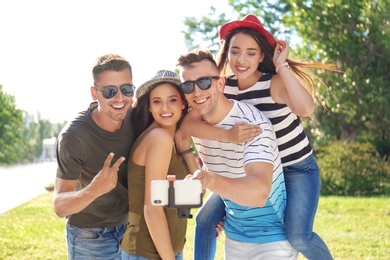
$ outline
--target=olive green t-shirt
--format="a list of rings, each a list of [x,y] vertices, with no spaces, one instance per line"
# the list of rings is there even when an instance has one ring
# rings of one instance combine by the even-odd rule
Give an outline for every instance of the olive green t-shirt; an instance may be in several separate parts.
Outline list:
[[[152,259],[161,259],[154,244],[149,232],[144,216],[144,204],[145,182],[145,167],[135,164],[132,159],[132,154],[148,133],[155,128],[150,128],[141,135],[134,143],[128,164],[128,176],[129,198],[129,217],[130,223],[127,227],[121,242],[121,248],[129,254],[132,254]],[[181,218],[178,217],[177,209],[168,208],[164,208],[168,224],[170,236],[174,253],[177,254],[183,250],[186,239],[187,219]],[[172,149],[172,155],[167,175],[176,175],[176,179],[184,179],[189,172],[187,167],[181,156],[177,154]]]
[[[127,222],[128,218],[127,168],[127,160],[133,142],[133,132],[130,121],[131,109],[126,117],[120,129],[114,133],[103,130],[94,122],[91,116],[91,112],[97,107],[97,103],[93,102],[88,109],[79,113],[77,117],[68,123],[62,130],[57,140],[57,177],[62,179],[71,180],[78,180],[76,190],[80,190],[87,186],[103,167],[105,160],[111,151],[115,154],[111,164],[114,164],[122,155],[127,159],[120,165],[118,173],[118,182],[116,187],[109,192],[97,198],[89,205],[78,213],[67,216],[69,224],[82,228],[110,227],[119,225]]]

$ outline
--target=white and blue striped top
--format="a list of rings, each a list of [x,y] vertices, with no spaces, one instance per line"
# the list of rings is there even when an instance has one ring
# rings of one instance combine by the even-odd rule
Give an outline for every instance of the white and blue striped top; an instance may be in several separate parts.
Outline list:
[[[234,101],[234,105],[230,112],[220,123],[214,126],[226,129],[229,129],[238,122],[244,122],[260,125],[263,130],[261,134],[249,142],[241,144],[236,144],[225,142],[207,140],[194,138],[194,142],[198,150],[200,156],[208,170],[217,174],[231,178],[238,178],[246,176],[244,166],[249,163],[256,162],[265,162],[274,164],[272,188],[267,203],[263,208],[242,206],[227,199],[223,198],[226,205],[226,218],[224,224],[225,234],[230,238],[239,241],[259,244],[286,240],[284,229],[284,215],[286,203],[286,193],[283,172],[275,135],[270,122],[267,117],[252,105],[237,101]]]
[[[270,92],[270,85],[272,77],[272,74],[263,74],[256,84],[244,90],[240,90],[238,86],[238,81],[231,76],[227,77],[224,93],[227,98],[241,101],[255,106],[269,118],[273,126],[277,138],[278,146],[283,166],[288,166],[301,161],[312,154],[312,149],[299,118],[291,110],[287,105],[276,103],[272,98]]]

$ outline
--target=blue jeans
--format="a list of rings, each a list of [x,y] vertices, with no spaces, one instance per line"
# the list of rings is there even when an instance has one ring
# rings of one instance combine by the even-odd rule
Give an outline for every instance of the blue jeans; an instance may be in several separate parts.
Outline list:
[[[313,232],[313,225],[319,199],[320,191],[320,175],[318,166],[312,155],[304,160],[295,164],[283,168],[286,186],[287,196],[287,203],[285,218],[285,226],[287,239],[294,248],[303,254],[306,258],[319,260],[326,259],[333,259],[325,243],[317,234]],[[219,195],[212,194],[204,204],[196,216],[196,223],[194,243],[194,260],[203,260],[214,259],[216,250],[215,229],[216,225],[225,215],[225,206]]]
[[[216,251],[216,227],[219,222],[225,217],[226,213],[225,209],[225,205],[222,199],[219,195],[211,192],[201,208],[197,213],[195,219],[194,251],[194,260],[203,260],[214,259]]]
[[[121,254],[122,255],[121,259],[124,260],[153,260],[151,259],[136,255],[132,255],[128,254],[124,250],[120,250],[122,251]],[[183,260],[183,252],[179,252],[175,257],[175,260]]]
[[[117,226],[112,227],[90,228],[79,228],[66,223],[66,232],[68,255],[68,259],[73,260],[93,259],[112,260],[121,258],[119,245],[126,227],[127,223]]]
[[[308,259],[314,259],[318,260],[327,259],[333,259],[328,248],[324,242],[313,230],[313,225],[318,205],[320,193],[320,172],[314,157],[312,155],[302,161],[290,166],[283,167],[286,186],[287,198],[287,205],[285,215],[285,226],[287,238],[291,245]]]

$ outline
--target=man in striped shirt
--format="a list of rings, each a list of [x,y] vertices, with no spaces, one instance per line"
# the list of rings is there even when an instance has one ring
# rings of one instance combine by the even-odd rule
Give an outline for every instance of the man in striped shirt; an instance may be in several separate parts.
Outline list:
[[[226,213],[224,228],[226,236],[225,249],[225,259],[297,259],[297,251],[291,247],[285,236],[284,227],[284,215],[286,203],[286,195],[283,172],[274,131],[270,122],[260,111],[253,106],[242,102],[227,99],[223,93],[225,82],[224,78],[218,76],[217,66],[210,51],[195,50],[181,56],[178,63],[182,80],[181,86],[192,109],[189,113],[189,118],[199,117],[210,125],[228,129],[239,123],[257,124],[262,128],[262,132],[251,141],[239,144],[202,139],[201,131],[207,131],[203,125],[201,129],[193,128],[187,133],[194,137],[194,142],[207,171],[199,171],[194,175],[194,179],[200,179],[203,187],[220,195],[224,201]]]

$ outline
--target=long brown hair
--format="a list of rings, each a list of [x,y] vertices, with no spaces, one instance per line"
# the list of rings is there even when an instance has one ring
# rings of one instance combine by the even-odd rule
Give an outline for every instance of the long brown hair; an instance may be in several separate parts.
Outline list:
[[[218,69],[220,76],[225,76],[233,73],[232,72],[228,63],[228,58],[227,58],[231,40],[234,35],[238,33],[243,33],[251,36],[257,43],[260,49],[264,54],[264,59],[258,66],[257,70],[264,73],[276,74],[275,67],[273,60],[274,49],[264,37],[261,33],[249,28],[241,27],[233,30],[226,36],[225,40],[221,40],[221,46],[216,58]],[[302,69],[315,69],[332,71],[339,72],[334,64],[323,64],[325,63],[311,61],[311,62],[302,61],[298,61],[290,59],[286,59],[292,71],[297,77],[308,91],[314,96],[315,90],[315,84],[311,75]]]

